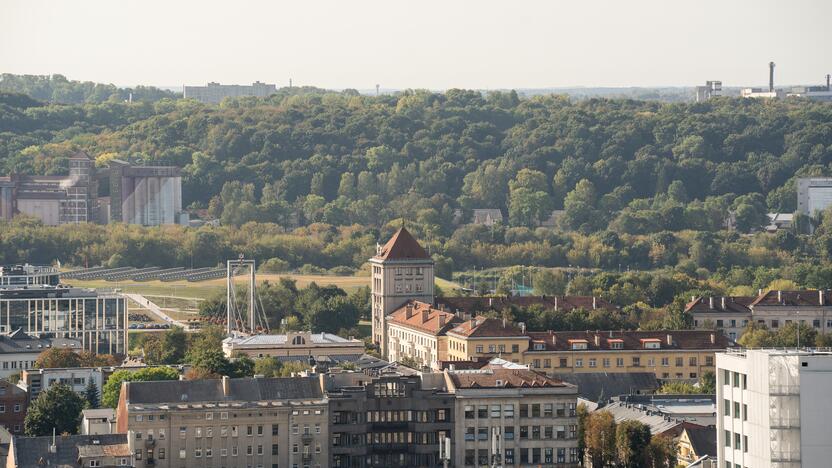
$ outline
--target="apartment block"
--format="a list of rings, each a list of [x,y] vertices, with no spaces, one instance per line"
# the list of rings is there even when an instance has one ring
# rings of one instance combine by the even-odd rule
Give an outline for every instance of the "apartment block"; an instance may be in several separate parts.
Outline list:
[[[579,467],[576,411],[577,387],[524,368],[509,366],[493,366],[472,370],[446,370],[444,374],[449,392],[455,395],[455,443],[453,447],[455,466],[542,466]]]
[[[391,361],[399,361],[406,358],[411,359],[422,366],[435,370],[440,369],[440,361],[447,360],[449,347],[447,332],[463,321],[454,314],[434,307],[430,304],[414,300],[410,300],[386,317],[388,344],[388,356]]]
[[[112,468],[131,468],[135,466],[133,458],[126,434],[108,434],[106,435],[59,435],[35,437],[13,437],[9,446],[5,464],[6,468],[60,467],[65,468],[73,467]]]
[[[221,379],[185,381],[127,382],[122,386],[117,414],[117,431],[128,435],[137,467],[182,468],[219,466],[248,468],[259,467],[329,467],[329,409],[318,378],[252,378],[230,379],[225,377]]]
[[[832,420],[832,401],[828,396],[828,389],[832,387],[832,353],[809,350],[786,349],[733,350],[717,354],[717,452],[720,467],[743,468],[788,468],[828,466],[832,456],[832,440],[828,432],[828,421]]]

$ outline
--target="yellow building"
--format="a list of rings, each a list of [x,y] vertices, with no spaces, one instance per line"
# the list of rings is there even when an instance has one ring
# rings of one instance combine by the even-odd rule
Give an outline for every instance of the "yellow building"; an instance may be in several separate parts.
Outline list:
[[[660,379],[685,380],[697,380],[706,370],[714,371],[714,353],[735,345],[732,340],[719,333],[699,330],[649,331],[526,332],[501,320],[478,317],[464,322],[448,331],[448,361],[466,361],[485,357],[498,356],[510,361],[528,365],[530,368],[549,373],[604,372],[652,372]]]

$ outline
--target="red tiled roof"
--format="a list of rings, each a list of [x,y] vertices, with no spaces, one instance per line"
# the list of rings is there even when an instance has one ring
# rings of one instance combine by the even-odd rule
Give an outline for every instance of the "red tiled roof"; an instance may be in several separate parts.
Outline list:
[[[442,297],[436,299],[437,304],[442,304],[452,311],[459,311],[473,314],[490,310],[501,310],[510,306],[527,307],[534,305],[541,305],[546,308],[556,309],[560,311],[568,312],[575,309],[594,310],[592,309],[618,310],[615,305],[599,297],[587,296],[520,296],[498,297],[481,297],[470,296],[466,297]]]
[[[467,337],[524,337],[525,335],[522,331],[509,322],[501,319],[489,318],[478,316],[478,317],[464,321],[449,331],[452,333]]]
[[[758,297],[750,304],[752,308],[755,306],[811,306],[815,307],[832,305],[830,302],[830,291],[826,290],[811,290],[789,291],[770,290]]]
[[[747,314],[751,313],[750,305],[755,301],[756,297],[748,296],[730,296],[726,297],[697,297],[686,305],[685,312],[692,313],[730,313]]]
[[[724,349],[735,345],[735,343],[723,334],[707,330],[674,330],[670,331],[567,331],[528,332],[529,337],[536,343],[544,343],[545,350],[535,350],[533,346],[529,348],[529,352],[540,351],[566,351],[571,349],[570,341],[585,340],[587,344],[587,350],[632,350],[643,349],[643,341],[661,340],[661,349]],[[623,342],[623,348],[614,349],[608,344],[612,342]],[[669,334],[672,339],[672,344],[668,345],[667,338]],[[596,336],[599,340],[596,345]]]
[[[448,330],[463,321],[452,313],[433,308],[430,304],[414,300],[410,300],[387,316],[388,322],[416,329],[436,335],[443,334]]]
[[[430,259],[430,257],[422,247],[404,227],[401,227],[379,251],[374,258],[384,260],[407,259]]]
[[[471,389],[476,388],[536,388],[569,387],[573,385],[549,377],[543,374],[527,369],[512,369],[494,368],[481,371],[463,372],[449,372],[449,376],[457,388]]]

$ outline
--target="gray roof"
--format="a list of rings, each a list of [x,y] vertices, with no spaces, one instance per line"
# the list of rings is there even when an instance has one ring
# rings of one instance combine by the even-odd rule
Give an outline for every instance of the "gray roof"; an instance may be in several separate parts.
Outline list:
[[[688,435],[688,437],[696,455],[701,457],[707,455],[713,457],[717,457],[717,446],[716,448],[717,438],[716,429],[713,427],[693,428],[684,428]]]
[[[49,447],[53,441],[53,436],[31,437],[13,437],[11,449],[15,453],[10,453],[9,457],[14,456],[17,468],[41,468],[45,466],[65,465],[77,466],[79,451],[79,447],[92,445],[107,446],[127,444],[127,434],[107,434],[105,435],[81,435],[59,436],[55,438],[57,449],[55,453],[50,453]]]
[[[0,354],[29,353],[38,353],[50,347],[62,349],[83,349],[81,340],[66,338],[39,338],[31,336],[22,331],[22,329],[18,329],[11,333],[0,335]]]
[[[555,373],[554,377],[563,381],[577,385],[579,396],[596,403],[601,399],[608,400],[612,397],[642,392],[653,393],[660,387],[654,373],[649,372],[619,373],[597,372],[593,373]]]
[[[101,408],[99,409],[86,409],[82,411],[83,418],[88,419],[102,419],[115,420],[115,410],[111,408]]]
[[[223,402],[233,401],[250,402],[273,400],[322,398],[322,393],[318,379],[313,377],[289,377],[285,378],[249,378],[229,379],[229,394],[224,396],[222,380],[216,379],[166,381],[126,382],[128,404],[169,404]]]

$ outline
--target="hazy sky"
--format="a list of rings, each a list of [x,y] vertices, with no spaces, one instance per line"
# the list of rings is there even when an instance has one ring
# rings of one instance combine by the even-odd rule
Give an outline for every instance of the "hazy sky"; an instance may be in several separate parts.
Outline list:
[[[593,0],[505,1],[431,0],[407,1],[315,0],[273,1],[145,0],[0,0],[0,72],[35,74],[61,73],[70,78],[127,85],[142,84],[170,86],[218,81],[224,83],[248,83],[258,80],[285,85],[291,76],[296,83],[332,88],[373,88],[377,82],[384,88],[529,88],[575,86],[634,86],[695,85],[710,79],[722,80],[725,86],[760,85],[768,82],[767,62],[777,62],[776,81],[781,84],[821,83],[832,70],[832,0]]]

